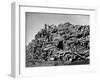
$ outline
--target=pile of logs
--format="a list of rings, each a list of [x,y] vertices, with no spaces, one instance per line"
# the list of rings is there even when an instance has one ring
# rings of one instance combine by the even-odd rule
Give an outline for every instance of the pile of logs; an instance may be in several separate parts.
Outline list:
[[[90,49],[89,42],[89,31],[90,33],[89,25],[74,25],[68,22],[67,23],[61,24],[57,25],[59,26],[53,25],[49,25],[45,24],[43,29],[35,35],[35,39],[31,41],[27,46],[26,44],[26,66],[36,66],[40,65],[38,66],[44,65],[44,66],[48,64],[49,66],[49,64],[54,65],[56,63],[58,66],[60,61],[61,64],[62,62],[62,65],[66,63],[67,64],[74,62],[86,61],[89,60],[89,47]],[[44,63],[45,61],[45,65]]]

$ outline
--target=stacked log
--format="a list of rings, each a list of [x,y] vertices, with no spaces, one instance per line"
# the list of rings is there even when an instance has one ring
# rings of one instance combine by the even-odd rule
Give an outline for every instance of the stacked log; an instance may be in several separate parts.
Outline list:
[[[44,66],[48,64],[49,63],[51,63],[51,65],[59,65],[59,63],[63,65],[71,64],[72,63],[73,65],[73,62],[77,63],[77,64],[81,62],[79,61],[84,61],[83,65],[88,59],[89,61],[89,48],[90,50],[89,41],[89,36],[90,28],[89,30],[90,26],[88,25],[74,25],[68,22],[67,23],[61,24],[57,25],[59,26],[53,25],[49,25],[45,24],[44,26],[45,28],[41,30],[37,33],[36,34],[35,39],[34,39],[27,45],[26,46],[26,66],[38,66],[35,64],[40,64],[40,66],[44,65]],[[50,62],[51,61],[53,62]]]

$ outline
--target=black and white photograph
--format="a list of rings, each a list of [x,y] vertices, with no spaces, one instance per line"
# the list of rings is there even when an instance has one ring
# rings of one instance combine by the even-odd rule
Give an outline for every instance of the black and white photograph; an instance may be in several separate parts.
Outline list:
[[[31,12],[26,12],[25,15],[25,66],[28,67],[33,67],[50,66],[57,66],[80,65],[89,65],[90,63],[90,17],[89,15],[81,14],[71,14],[49,13]]]

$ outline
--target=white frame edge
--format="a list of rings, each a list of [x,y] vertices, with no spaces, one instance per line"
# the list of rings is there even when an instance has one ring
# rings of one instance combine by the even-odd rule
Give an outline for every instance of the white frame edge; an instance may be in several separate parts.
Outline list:
[[[20,37],[19,33],[20,33],[19,29],[18,25],[19,27],[19,16],[18,18],[19,14],[19,4],[16,4],[14,1],[11,5],[11,76],[16,77],[20,76],[19,75],[19,71],[20,73],[19,68],[19,48],[20,50],[19,46],[20,48],[19,43],[20,45],[19,40],[19,35]]]

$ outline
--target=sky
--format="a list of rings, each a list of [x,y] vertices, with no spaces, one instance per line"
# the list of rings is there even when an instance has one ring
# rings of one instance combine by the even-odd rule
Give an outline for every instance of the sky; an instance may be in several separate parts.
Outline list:
[[[49,24],[50,25],[54,24],[55,25],[62,24],[68,22],[72,23],[70,24],[79,25],[89,25],[89,18],[90,20],[89,15],[84,15],[80,14],[82,15],[78,14],[59,14],[51,13],[53,14],[49,13],[38,13],[30,12],[26,12],[25,17],[26,17],[25,20],[25,24],[26,22],[25,26],[26,36],[25,35],[26,39],[25,42],[27,46],[30,41],[31,43],[31,40],[33,40],[37,32],[41,30],[43,27],[44,29],[44,24]]]

